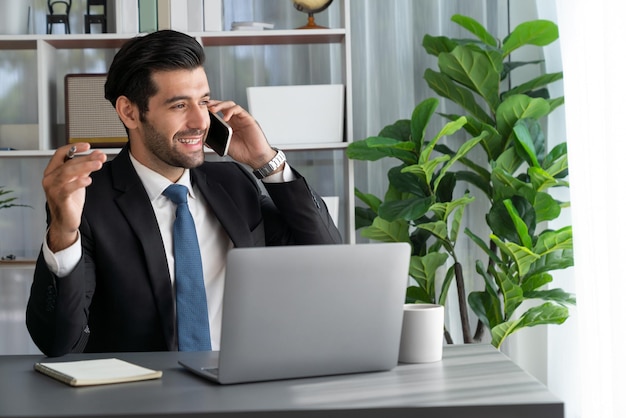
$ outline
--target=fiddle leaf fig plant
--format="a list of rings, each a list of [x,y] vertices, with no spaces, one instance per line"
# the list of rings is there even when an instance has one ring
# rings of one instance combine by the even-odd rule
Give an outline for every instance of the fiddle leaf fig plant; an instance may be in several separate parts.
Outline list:
[[[431,302],[445,304],[452,280],[456,285],[464,343],[482,340],[484,326],[491,330],[491,344],[499,348],[508,336],[524,327],[565,322],[569,314],[567,306],[575,303],[575,297],[561,289],[545,289],[552,279],[551,272],[573,266],[571,225],[552,231],[545,223],[558,219],[568,202],[556,201],[549,192],[552,188],[567,187],[567,149],[564,142],[547,151],[540,120],[564,102],[563,97],[550,98],[546,86],[562,78],[562,73],[544,74],[504,91],[512,71],[524,65],[536,65],[541,62],[512,62],[509,54],[523,46],[545,46],[558,39],[558,28],[554,23],[540,19],[520,24],[502,41],[493,36],[478,22],[466,16],[454,15],[451,20],[470,32],[476,38],[462,39],[426,35],[423,40],[424,49],[438,58],[438,71],[427,69],[423,77],[431,89],[441,97],[457,104],[466,114],[441,114],[448,122],[434,138],[426,140],[425,133],[438,104],[438,99],[427,99],[414,109],[410,120],[400,120],[382,129],[379,135],[351,143],[348,148],[348,158],[360,160],[397,159],[401,164],[388,171],[389,186],[383,200],[356,189],[356,195],[366,205],[356,209],[357,225],[364,237],[381,241],[407,241],[414,247],[409,274],[416,282],[407,289],[407,302]],[[490,232],[486,238],[466,227],[464,233],[484,254],[485,258],[476,260],[474,270],[484,284],[484,289],[467,294],[463,267],[456,249],[465,208],[477,198],[488,200],[490,210],[484,215],[485,226]],[[463,142],[455,151],[439,141],[444,136],[462,137]],[[479,320],[472,334],[467,305],[471,308]],[[471,196],[467,190],[468,184],[475,185],[480,196]],[[441,281],[436,280],[438,271],[447,265]],[[476,158],[479,148],[485,156],[481,159]],[[446,341],[453,342],[447,330]],[[536,301],[530,306],[524,301]]]

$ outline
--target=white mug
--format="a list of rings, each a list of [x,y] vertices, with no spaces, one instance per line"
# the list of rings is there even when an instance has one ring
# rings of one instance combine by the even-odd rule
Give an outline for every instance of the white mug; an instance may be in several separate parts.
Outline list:
[[[444,306],[436,304],[417,303],[415,304],[405,304],[404,308],[401,338],[399,356],[399,361],[405,363],[422,363],[435,362],[442,359],[444,320]]]

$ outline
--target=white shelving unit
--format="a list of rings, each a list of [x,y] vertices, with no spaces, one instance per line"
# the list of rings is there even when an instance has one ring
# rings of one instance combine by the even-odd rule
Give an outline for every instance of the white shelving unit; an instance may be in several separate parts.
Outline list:
[[[339,209],[344,211],[343,224],[340,228],[346,242],[355,242],[354,223],[354,195],[353,163],[345,155],[345,148],[353,139],[352,96],[350,24],[350,0],[340,0],[332,7],[340,7],[342,27],[338,29],[237,31],[205,32],[191,33],[206,50],[215,47],[287,45],[335,44],[341,47],[342,82],[345,86],[345,118],[344,141],[339,143],[301,144],[292,145],[282,144],[272,144],[289,152],[332,151],[333,156],[341,155],[342,161],[336,162],[343,167],[342,179],[343,189],[341,200],[346,203]],[[35,149],[0,151],[0,163],[4,160],[38,158],[51,156],[60,141],[58,132],[59,98],[64,94],[63,87],[57,82],[66,74],[58,74],[62,66],[58,65],[63,56],[61,51],[78,49],[87,50],[114,50],[137,34],[121,33],[101,34],[21,35],[0,35],[0,51],[13,50],[29,50],[35,52],[37,67],[37,125],[38,137]],[[120,149],[104,149],[108,154],[115,155]]]

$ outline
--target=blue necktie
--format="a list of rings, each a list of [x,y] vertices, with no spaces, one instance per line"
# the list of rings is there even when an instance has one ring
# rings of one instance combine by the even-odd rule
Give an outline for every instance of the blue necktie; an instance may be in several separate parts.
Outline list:
[[[194,222],[188,207],[187,198],[188,188],[182,185],[172,184],[162,193],[177,205],[176,214],[173,230],[175,269],[176,302],[179,351],[206,351],[211,350],[210,332],[208,317],[208,311],[202,269],[201,257]]]

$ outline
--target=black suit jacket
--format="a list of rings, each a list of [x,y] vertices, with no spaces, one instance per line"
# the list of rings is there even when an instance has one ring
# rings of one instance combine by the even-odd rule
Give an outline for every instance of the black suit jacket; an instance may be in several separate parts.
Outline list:
[[[41,253],[37,261],[26,316],[27,327],[33,340],[45,355],[56,356],[71,352],[159,351],[177,349],[174,308],[174,297],[164,248],[156,219],[147,194],[130,160],[128,148],[124,148],[118,156],[92,175],[93,182],[87,189],[85,205],[80,228],[83,254],[78,266],[66,277],[58,278],[49,271]],[[236,247],[275,245],[340,243],[341,238],[322,200],[295,170],[297,178],[294,182],[265,185],[271,199],[262,194],[255,179],[239,164],[232,162],[208,162],[191,171],[191,178],[216,215]]]

